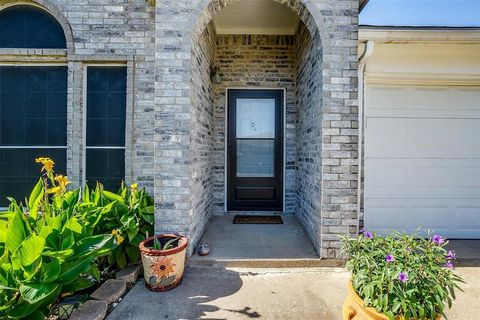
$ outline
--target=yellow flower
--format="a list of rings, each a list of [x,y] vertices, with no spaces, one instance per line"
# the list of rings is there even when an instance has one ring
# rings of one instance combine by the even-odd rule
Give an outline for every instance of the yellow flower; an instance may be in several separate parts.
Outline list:
[[[57,181],[59,185],[62,189],[63,190],[65,190],[67,185],[70,184],[70,181],[69,181],[67,176],[59,175],[58,175],[55,177],[55,181]]]
[[[136,192],[138,189],[138,185],[137,183],[133,183],[132,185],[131,183],[131,190],[132,192]]]
[[[47,190],[48,193],[51,194],[59,194],[63,191],[62,190],[60,186],[58,186]]]
[[[49,158],[45,158],[43,157],[35,159],[36,163],[40,163],[43,165],[42,172],[44,171],[44,170],[48,172],[52,172],[53,171],[54,163],[55,165],[54,161]]]
[[[115,229],[112,230],[112,235],[115,236],[117,244],[119,245],[124,241],[124,237],[121,236],[121,232],[119,230]]]

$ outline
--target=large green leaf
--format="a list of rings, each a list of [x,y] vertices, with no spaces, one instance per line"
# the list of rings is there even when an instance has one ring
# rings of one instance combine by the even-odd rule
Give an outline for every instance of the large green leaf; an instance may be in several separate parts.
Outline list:
[[[57,279],[61,271],[61,264],[59,259],[54,258],[51,262],[44,264],[43,263],[42,269],[43,281],[44,283],[48,283],[55,282]]]
[[[45,320],[45,316],[42,312],[38,311],[34,311],[34,312],[30,314],[26,317],[25,317],[21,319],[28,320]]]
[[[54,229],[48,226],[42,226],[40,231],[39,234],[42,238],[47,239],[49,235],[53,232]]]
[[[8,222],[0,219],[0,243],[5,243],[7,236],[7,228]]]
[[[150,214],[143,214],[142,212],[141,216],[143,219],[144,220],[149,224],[153,224],[154,222],[154,215]]]
[[[34,262],[39,258],[40,258],[44,248],[45,243],[45,239],[39,236],[33,234],[23,241],[20,246],[15,252],[12,259],[18,259],[18,260],[22,266],[28,266]]]
[[[40,178],[30,194],[30,196],[28,199],[28,208],[30,211],[30,217],[31,217],[36,220],[37,218],[38,205],[42,199],[44,194],[42,178]]]
[[[46,217],[45,219],[47,223],[48,226],[56,230],[61,231],[63,223],[62,222],[62,216],[60,215],[56,215],[58,216],[54,216]]]
[[[77,279],[80,275],[88,270],[94,258],[86,258],[79,261],[74,261],[62,264],[61,268],[61,272],[58,278],[57,283],[67,283]]]
[[[20,285],[20,291],[22,298],[30,304],[34,304],[41,301],[59,289],[59,285],[55,284],[39,283],[34,283],[30,284]]]
[[[116,201],[122,204],[126,201],[121,197],[121,196],[111,192],[104,190],[103,192],[106,198],[110,200],[111,201]]]
[[[131,262],[137,262],[140,258],[140,252],[138,248],[138,247],[131,246],[127,246],[125,249],[126,252]]]
[[[30,212],[30,216],[34,219],[38,218],[37,217],[37,213],[39,201],[42,199],[44,190],[43,191],[43,187],[42,178],[39,178],[39,180],[32,191],[29,197],[28,204],[28,205]]]
[[[19,212],[16,212],[14,216],[9,220],[8,227],[5,244],[7,249],[12,253],[13,253],[19,248],[23,241],[27,238],[26,234],[26,230],[23,218]]]
[[[75,217],[72,217],[66,222],[65,227],[66,228],[71,230],[81,235],[83,228],[82,226]]]
[[[62,293],[74,293],[91,287],[95,284],[95,280],[91,279],[83,278],[79,278],[75,280],[74,281],[67,284],[62,287]]]
[[[97,256],[101,252],[110,250],[115,247],[112,234],[108,235],[98,235],[85,238],[77,242],[77,244],[74,248],[75,256],[79,256],[90,255]]]
[[[69,257],[73,255],[74,253],[73,249],[65,249],[67,250],[57,251],[52,251],[44,252],[43,255],[46,256],[61,259],[59,260],[64,260]]]
[[[155,210],[155,207],[152,205],[148,206],[147,206],[141,209],[143,214],[153,215]]]
[[[46,297],[44,299],[33,304],[27,302],[22,299],[20,299],[19,303],[15,306],[9,314],[9,317],[14,319],[23,318],[35,314],[34,312],[38,309],[44,306],[48,306],[55,301],[60,293],[60,286],[54,291],[52,292]]]
[[[72,232],[69,232],[71,233],[62,240],[61,248],[64,249],[71,249],[75,242],[75,238]]]

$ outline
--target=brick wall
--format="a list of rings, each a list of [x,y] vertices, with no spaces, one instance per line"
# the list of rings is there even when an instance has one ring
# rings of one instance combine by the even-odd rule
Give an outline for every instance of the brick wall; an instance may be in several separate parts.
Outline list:
[[[190,197],[191,204],[189,237],[192,244],[197,243],[201,236],[213,212],[213,200],[214,180],[213,176],[214,164],[214,102],[212,84],[210,80],[210,71],[213,64],[215,43],[215,32],[211,23],[204,31],[199,39],[192,47],[192,111],[190,157],[191,164]]]
[[[298,199],[297,216],[312,240],[317,250],[320,251],[321,238],[321,201],[322,179],[321,173],[322,159],[322,129],[321,125],[322,119],[322,105],[321,48],[320,40],[317,34],[312,36],[302,23],[296,33],[296,106],[298,115],[297,120],[297,138],[296,142],[298,171],[296,176],[298,188],[295,193]]]
[[[215,190],[214,197],[216,213],[224,213],[225,189],[225,120],[226,88],[272,88],[285,89],[286,95],[286,102],[285,153],[286,157],[285,206],[285,213],[290,214],[295,213],[296,202],[295,189],[296,132],[295,127],[296,119],[295,96],[295,36],[255,35],[218,35],[216,39],[215,66],[219,67],[219,72],[222,76],[222,83],[214,85],[215,97]]]

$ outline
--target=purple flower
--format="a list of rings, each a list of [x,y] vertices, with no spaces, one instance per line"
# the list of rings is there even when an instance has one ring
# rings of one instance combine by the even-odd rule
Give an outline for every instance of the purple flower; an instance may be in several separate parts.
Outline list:
[[[455,251],[451,250],[447,252],[446,259],[450,261],[453,260],[454,260],[456,259],[456,255]]]
[[[452,261],[447,261],[444,266],[447,268],[454,268],[454,265]]]
[[[445,238],[444,240],[440,235],[434,235],[431,239],[433,243],[437,244],[435,245],[440,245],[444,243],[445,242]]]
[[[385,259],[387,263],[394,262],[395,259],[393,255],[389,254],[385,257]]]
[[[408,281],[409,279],[408,274],[405,272],[400,272],[398,278],[400,282],[404,283]]]
[[[363,229],[360,229],[359,233],[362,234],[364,234],[365,230],[365,228],[361,228]]]
[[[370,239],[372,239],[373,238],[373,234],[371,232],[365,231],[363,234],[364,237]]]

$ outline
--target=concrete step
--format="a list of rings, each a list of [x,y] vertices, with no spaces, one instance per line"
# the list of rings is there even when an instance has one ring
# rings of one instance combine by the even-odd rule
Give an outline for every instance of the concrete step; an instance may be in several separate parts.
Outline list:
[[[299,268],[322,267],[344,267],[344,260],[326,259],[301,258],[297,259],[232,259],[212,258],[194,256],[187,261],[187,266],[192,267],[213,267],[236,268]]]

